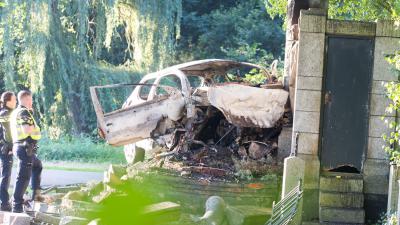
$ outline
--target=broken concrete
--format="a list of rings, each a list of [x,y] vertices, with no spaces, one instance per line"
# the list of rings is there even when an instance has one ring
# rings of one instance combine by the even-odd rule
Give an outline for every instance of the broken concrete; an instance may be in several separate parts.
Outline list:
[[[265,223],[270,217],[272,213],[272,209],[270,208],[263,208],[250,205],[246,205],[242,206],[228,206],[226,211],[227,219],[229,223],[229,225],[264,225]]]
[[[28,215],[24,213],[17,213],[5,212],[3,218],[3,224],[6,225],[30,225],[32,218]]]
[[[205,208],[205,212],[203,216],[201,217],[193,217],[193,222],[197,223],[199,222],[203,222],[203,224],[212,225],[223,225],[225,220],[226,220],[226,216],[225,212],[227,207],[225,202],[221,197],[217,196],[212,196],[206,201]]]
[[[59,225],[86,225],[89,221],[87,219],[78,217],[66,216],[64,217],[62,217],[60,221]]]
[[[54,215],[41,212],[35,212],[35,221],[38,221],[42,223],[57,225],[60,223],[61,219],[59,216],[56,216]]]

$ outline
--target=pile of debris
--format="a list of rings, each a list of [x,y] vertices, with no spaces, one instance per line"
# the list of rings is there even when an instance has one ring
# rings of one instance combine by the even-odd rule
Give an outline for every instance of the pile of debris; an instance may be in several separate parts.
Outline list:
[[[288,110],[281,119],[277,122],[273,128],[248,128],[240,127],[228,122],[221,112],[212,107],[208,107],[202,114],[199,121],[195,121],[190,133],[189,134],[182,132],[170,149],[162,148],[156,148],[152,151],[146,151],[146,158],[154,165],[158,165],[163,168],[179,172],[185,176],[197,177],[202,176],[209,176],[216,179],[224,179],[226,180],[241,179],[249,177],[261,177],[267,174],[279,174],[282,168],[283,158],[287,157],[288,152],[278,152],[278,138],[284,126],[288,126],[291,121],[291,114]],[[145,151],[136,146],[136,151]]]

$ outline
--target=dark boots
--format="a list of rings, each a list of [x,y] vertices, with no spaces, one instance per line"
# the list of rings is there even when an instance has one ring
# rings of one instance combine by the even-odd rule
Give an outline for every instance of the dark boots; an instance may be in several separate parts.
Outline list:
[[[34,190],[32,196],[32,200],[35,201],[39,202],[43,202],[45,201],[45,197],[41,194],[41,190]]]

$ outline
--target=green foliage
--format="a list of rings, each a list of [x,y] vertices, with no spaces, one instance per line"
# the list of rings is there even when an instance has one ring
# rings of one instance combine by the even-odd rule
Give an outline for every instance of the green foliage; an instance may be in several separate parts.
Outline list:
[[[330,18],[341,19],[365,21],[373,21],[377,19],[388,19],[397,17],[395,12],[399,9],[400,5],[400,1],[375,0],[348,0],[344,1],[336,0],[329,0],[329,11],[328,13]]]
[[[267,79],[267,78],[264,73],[257,69],[252,69],[248,74],[247,73],[243,79],[243,81],[250,83],[250,84],[255,86],[257,85],[264,84]]]
[[[396,0],[395,1],[379,0],[329,0],[329,10],[328,14],[329,18],[336,19],[356,20],[363,21],[373,21],[379,18],[382,19],[389,19],[393,18],[398,19],[399,17],[400,2]],[[272,17],[279,16],[283,18],[286,16],[287,6],[287,0],[265,0],[266,7],[268,12]]]
[[[384,148],[386,152],[390,154],[391,161],[395,162],[396,164],[400,164],[399,134],[400,130],[400,125],[395,121],[389,122],[387,118],[382,118],[387,126],[393,131],[388,135],[383,133],[383,138],[387,144]],[[399,82],[388,82],[382,84],[386,89],[388,99],[389,98],[390,102],[386,110],[390,114],[394,113],[397,114],[400,110],[400,86]],[[398,71],[400,68],[398,67],[400,60],[398,55],[388,58],[391,63],[396,65]]]
[[[205,9],[202,1],[190,0],[192,1],[184,1],[182,24],[182,33],[181,38],[178,43],[178,61],[186,61],[195,59],[214,58],[228,58],[241,61],[248,61],[260,64],[268,65],[272,62],[274,58],[279,58],[283,56],[284,33],[281,28],[282,22],[280,19],[272,20],[266,12],[265,6],[261,0],[239,1],[227,1],[218,5],[209,3],[209,10]]]
[[[66,134],[92,133],[96,128],[96,120],[89,93],[89,86],[116,83],[128,83],[137,81],[142,70],[158,68],[165,66],[173,53],[175,33],[179,33],[179,23],[181,4],[180,0],[156,1],[141,1],[137,0],[123,1],[89,0],[76,1],[58,0],[38,0],[34,1],[11,1],[2,9],[0,31],[2,43],[2,61],[1,74],[4,74],[4,89],[16,91],[27,87],[33,91],[38,114],[41,120],[42,128],[47,131],[49,137],[59,137]],[[126,92],[118,94],[115,90],[103,93],[105,108],[113,108],[117,104],[122,105],[121,96],[126,97]],[[119,38],[124,40],[116,43],[116,49],[128,51],[133,57],[123,58],[127,61],[115,60],[114,51],[108,54],[108,50],[114,47],[108,44]],[[114,65],[106,62],[118,63]],[[123,39],[119,36],[124,33]],[[136,61],[129,62],[130,58]]]
[[[138,224],[155,225],[164,223],[166,218],[164,214],[151,212],[148,207],[150,205],[164,201],[163,200],[160,194],[164,192],[166,188],[169,184],[164,183],[159,180],[156,174],[141,174],[141,176],[137,176],[113,187],[115,191],[111,192],[107,198],[96,205],[97,211],[90,213],[85,217],[90,220],[95,219],[101,220],[99,224],[133,225]]]
[[[110,48],[111,38],[116,28],[121,25],[124,26],[125,36],[128,46],[127,50],[135,62],[136,69],[147,71],[161,69],[170,63],[171,58],[174,54],[175,40],[180,37],[180,24],[182,12],[182,4],[181,0],[169,0],[165,1],[151,0],[144,1],[138,0],[129,0],[125,1],[116,1],[112,10],[107,19],[107,29],[105,43],[106,47]]]
[[[286,14],[287,6],[287,0],[266,0],[265,2],[267,13],[272,17],[270,18],[281,17],[283,18]]]
[[[46,137],[41,140],[39,144],[39,149],[38,153],[40,158],[45,161],[70,161],[79,162],[100,163],[105,162],[115,164],[122,164],[126,163],[123,150],[121,147],[117,148],[113,147],[101,142],[99,143],[89,137],[81,136],[83,137],[65,138],[61,138],[57,140],[52,140]]]

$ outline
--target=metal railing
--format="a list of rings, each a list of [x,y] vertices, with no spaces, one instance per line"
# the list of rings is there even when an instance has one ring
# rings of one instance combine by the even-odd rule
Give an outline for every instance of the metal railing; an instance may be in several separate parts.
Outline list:
[[[295,216],[298,209],[299,203],[301,199],[303,194],[302,186],[302,182],[300,179],[298,185],[294,188],[282,199],[276,204],[273,202],[272,214],[270,219],[264,224],[267,225],[285,225],[289,223],[294,217]]]

